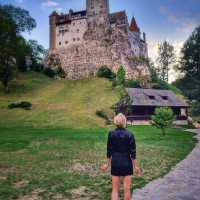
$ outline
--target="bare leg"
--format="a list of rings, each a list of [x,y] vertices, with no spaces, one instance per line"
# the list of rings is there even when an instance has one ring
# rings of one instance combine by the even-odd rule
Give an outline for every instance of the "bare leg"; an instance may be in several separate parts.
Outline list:
[[[112,176],[112,200],[118,200],[119,186],[120,181],[120,177],[116,176]]]
[[[125,176],[123,181],[124,187],[124,200],[131,200],[131,190],[130,192],[131,186],[131,176]]]

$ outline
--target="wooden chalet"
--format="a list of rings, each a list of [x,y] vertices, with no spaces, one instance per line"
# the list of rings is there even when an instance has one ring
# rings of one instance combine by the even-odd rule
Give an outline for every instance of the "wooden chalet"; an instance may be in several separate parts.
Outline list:
[[[126,106],[120,111],[125,114],[129,122],[137,124],[141,124],[145,123],[150,122],[151,118],[151,117],[154,113],[156,108],[159,107],[170,107],[173,111],[176,116],[176,124],[187,124],[188,112],[188,105],[182,100],[174,93],[172,91],[166,90],[148,89],[132,88],[128,88],[126,89],[132,101],[132,102],[131,106]]]

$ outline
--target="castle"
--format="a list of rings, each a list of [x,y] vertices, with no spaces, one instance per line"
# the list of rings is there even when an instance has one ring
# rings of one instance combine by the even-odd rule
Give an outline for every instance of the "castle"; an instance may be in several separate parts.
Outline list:
[[[83,79],[95,74],[101,66],[105,65],[112,69],[115,73],[121,64],[126,72],[126,79],[135,78],[141,75],[144,76],[149,76],[149,71],[145,62],[138,61],[136,58],[148,58],[148,53],[145,33],[143,33],[141,38],[141,33],[134,17],[133,17],[130,26],[125,11],[110,13],[109,8],[109,0],[86,0],[86,10],[75,12],[70,9],[68,14],[59,14],[55,11],[49,16],[50,28],[50,46],[48,55],[45,60],[46,65],[49,65],[54,59],[54,64],[59,65],[64,69],[67,79]]]

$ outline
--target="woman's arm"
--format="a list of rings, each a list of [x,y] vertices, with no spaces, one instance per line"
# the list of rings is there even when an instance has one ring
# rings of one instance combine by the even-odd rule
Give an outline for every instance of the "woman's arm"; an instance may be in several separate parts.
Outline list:
[[[130,156],[132,160],[132,164],[135,172],[137,176],[140,176],[141,175],[141,171],[137,163],[136,156],[136,146],[135,139],[133,135],[131,135],[130,144]]]
[[[106,171],[111,164],[112,154],[112,147],[111,138],[111,134],[109,131],[107,142],[107,163],[101,166],[101,169],[104,171]]]

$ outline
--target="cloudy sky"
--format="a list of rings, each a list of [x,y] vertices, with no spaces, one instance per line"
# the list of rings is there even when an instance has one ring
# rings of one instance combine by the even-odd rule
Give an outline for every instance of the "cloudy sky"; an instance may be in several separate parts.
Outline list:
[[[134,15],[141,30],[141,31],[146,32],[147,36],[148,43],[149,49],[149,56],[153,59],[155,59],[157,55],[157,50],[158,44],[164,40],[167,40],[174,45],[178,55],[178,53],[185,40],[186,40],[196,26],[200,25],[200,0],[110,0],[110,8],[111,12],[122,10],[126,10],[130,22],[132,16]],[[26,37],[38,40],[47,49],[49,45],[49,37],[48,16],[53,10],[57,10],[61,12],[67,12],[71,8],[75,11],[85,9],[86,0],[0,0],[1,3],[6,4],[13,4],[22,7],[30,11],[31,16],[35,18],[37,22],[37,27],[30,35],[26,34]],[[175,78],[171,75],[171,79]]]

